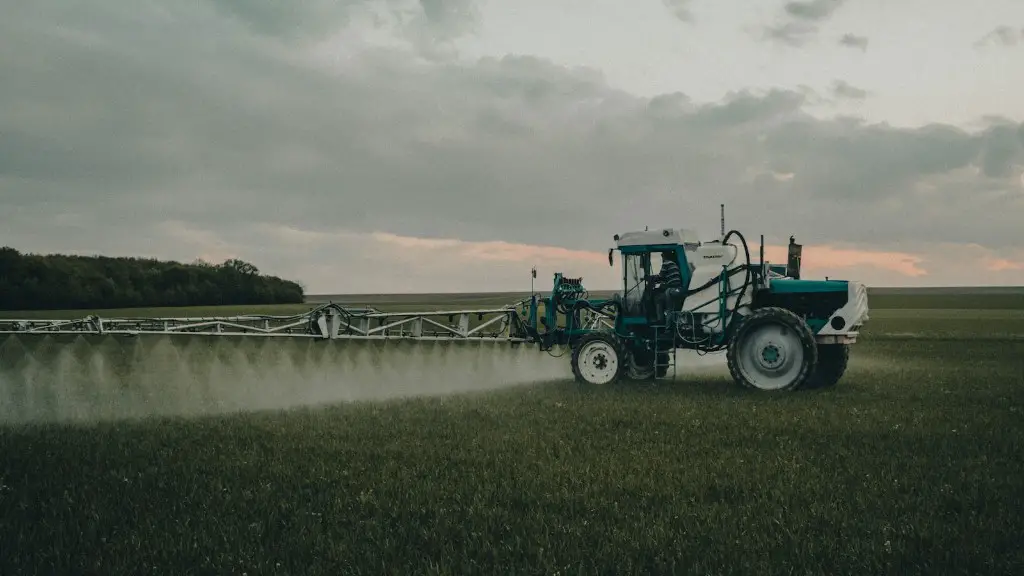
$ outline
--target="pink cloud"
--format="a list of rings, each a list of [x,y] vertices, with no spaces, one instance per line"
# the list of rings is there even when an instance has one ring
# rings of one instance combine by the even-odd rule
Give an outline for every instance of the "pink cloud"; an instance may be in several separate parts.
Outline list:
[[[180,222],[166,222],[157,229],[174,249],[153,252],[153,257],[168,257],[188,262],[198,255],[214,263],[236,256],[256,264],[263,271],[303,281],[312,293],[413,291],[487,291],[530,286],[529,270],[535,266],[541,283],[554,272],[585,277],[590,288],[614,289],[622,283],[619,266],[608,267],[606,246],[591,250],[573,250],[561,247],[499,241],[473,242],[452,238],[424,238],[378,232],[366,233],[343,229],[328,231],[311,231],[256,223],[249,229],[245,240],[228,238],[215,231],[198,229]],[[941,244],[921,243],[902,251],[873,246],[807,244],[804,249],[805,278],[833,277],[858,279],[870,285],[884,286],[990,284],[1024,283],[1024,252],[1003,249],[998,251],[975,244]],[[766,258],[773,263],[785,264],[786,248],[783,244],[766,246]],[[757,239],[750,246],[752,260],[757,261]]]
[[[588,264],[607,264],[607,252],[573,250],[551,246],[521,244],[501,241],[471,242],[448,238],[442,239],[401,236],[387,233],[374,233],[373,237],[377,241],[407,250],[420,251],[444,249],[457,256],[474,261],[511,262],[531,263],[536,262],[584,262]],[[869,266],[911,277],[927,276],[928,272],[921,265],[924,259],[916,255],[902,252],[843,249],[826,246],[804,247],[803,256],[803,268],[812,271],[828,271],[859,266]],[[765,259],[775,263],[785,263],[787,256],[787,247],[770,245],[765,247]],[[751,259],[757,261],[757,246],[751,246]]]
[[[454,251],[458,256],[478,261],[531,262],[542,261],[546,262],[559,261],[582,261],[593,263],[607,262],[607,254],[589,251],[573,250],[552,246],[520,244],[501,241],[471,242],[454,239],[431,239],[401,236],[384,233],[374,233],[373,237],[378,241],[407,249],[428,251],[442,248]]]
[[[1014,271],[1024,271],[1024,262],[1010,260],[1003,258],[985,258],[985,266],[987,270],[995,272]]]
[[[243,258],[235,247],[230,245],[213,231],[199,229],[179,221],[166,221],[159,225],[158,229],[181,246],[186,247],[197,253],[197,258],[210,263],[218,264],[226,260],[236,258]]]
[[[803,249],[802,269],[817,271],[827,271],[858,266],[868,266],[890,271],[909,277],[918,277],[925,276],[929,273],[921,265],[925,258],[910,253],[890,251],[877,251],[853,249],[841,249],[828,246],[808,246]],[[771,262],[782,264],[788,260],[788,248],[781,246],[765,246],[765,258]]]
[[[393,234],[380,232],[374,232],[371,235],[374,240],[384,243],[395,245],[404,248],[418,250],[432,250],[442,248],[456,248],[467,243],[456,239],[444,239],[424,238],[405,236],[401,236]]]

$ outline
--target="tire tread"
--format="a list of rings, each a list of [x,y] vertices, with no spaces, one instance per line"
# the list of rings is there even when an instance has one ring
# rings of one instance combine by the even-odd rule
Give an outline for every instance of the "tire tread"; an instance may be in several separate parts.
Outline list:
[[[814,372],[818,363],[817,346],[813,333],[802,317],[787,309],[778,307],[764,307],[756,310],[741,321],[728,345],[727,354],[727,362],[730,373],[735,382],[748,389],[759,390],[751,385],[743,376],[738,364],[738,349],[749,327],[768,322],[780,322],[796,332],[803,346],[805,356],[810,359],[804,363],[800,374],[794,384],[776,391],[781,392],[797,390],[805,386],[811,376]]]

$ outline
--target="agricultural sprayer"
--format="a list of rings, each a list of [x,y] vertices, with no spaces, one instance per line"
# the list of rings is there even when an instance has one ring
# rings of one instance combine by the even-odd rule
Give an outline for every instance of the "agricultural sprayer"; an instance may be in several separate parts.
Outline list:
[[[329,302],[297,315],[253,315],[201,318],[103,318],[94,316],[63,320],[0,320],[0,376],[8,395],[21,395],[20,403],[47,387],[50,402],[93,381],[118,381],[108,395],[127,393],[142,377],[151,391],[167,386],[168,371],[184,365],[203,365],[178,378],[176,385],[202,390],[201,380],[225,377],[229,368],[239,380],[257,377],[261,364],[278,366],[277,379],[320,379],[328,384],[368,364],[394,371],[387,355],[397,348],[406,352],[405,378],[419,379],[433,369],[432,359],[445,356],[447,364],[469,362],[481,369],[509,373],[529,362],[529,350],[562,351],[579,383],[602,386],[618,381],[675,377],[677,350],[693,350],[702,353],[725,351],[731,376],[741,385],[755,389],[779,391],[835,385],[845,371],[850,347],[868,316],[867,291],[860,282],[800,279],[801,246],[791,241],[786,265],[765,263],[762,237],[759,262],[752,263],[746,239],[737,230],[703,243],[692,230],[668,228],[615,235],[616,246],[607,253],[612,267],[616,250],[621,256],[623,289],[609,298],[591,298],[581,279],[555,274],[550,295],[532,293],[529,298],[497,308],[411,312],[358,308]],[[367,380],[374,379],[370,372],[358,372]]]
[[[799,279],[802,247],[790,238],[788,263],[779,266],[765,262],[763,237],[758,264],[752,263],[746,239],[735,229],[717,240],[702,243],[691,229],[642,230],[614,236],[617,246],[608,252],[609,265],[614,265],[615,250],[621,254],[623,290],[608,299],[590,299],[580,279],[567,279],[556,273],[550,297],[532,296],[526,305],[525,340],[538,343],[543,350],[560,344],[572,348],[571,366],[577,381],[600,386],[623,378],[637,380],[662,378],[675,371],[678,349],[704,353],[725,351],[730,372],[737,383],[749,388],[777,391],[827,387],[836,384],[846,370],[850,349],[869,314],[865,285],[851,281]],[[741,246],[729,242],[735,236]],[[545,316],[537,318],[542,305]]]

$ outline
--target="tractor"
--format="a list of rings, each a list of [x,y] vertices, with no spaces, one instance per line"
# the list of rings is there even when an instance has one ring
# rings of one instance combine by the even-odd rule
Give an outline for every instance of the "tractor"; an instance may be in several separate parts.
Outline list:
[[[521,336],[547,350],[557,345],[571,347],[571,366],[576,381],[588,386],[606,386],[621,380],[657,380],[676,375],[677,350],[693,350],[699,353],[725,352],[729,371],[736,384],[755,390],[780,391],[830,387],[839,381],[848,365],[849,349],[868,317],[867,288],[857,281],[800,279],[802,247],[790,236],[788,263],[779,266],[765,262],[762,236],[759,263],[752,263],[746,239],[735,229],[715,240],[701,242],[694,230],[666,228],[631,232],[614,236],[616,246],[608,251],[609,266],[614,266],[616,250],[621,257],[623,289],[610,298],[591,299],[580,278],[567,278],[556,272],[550,297],[531,296],[522,314]]]

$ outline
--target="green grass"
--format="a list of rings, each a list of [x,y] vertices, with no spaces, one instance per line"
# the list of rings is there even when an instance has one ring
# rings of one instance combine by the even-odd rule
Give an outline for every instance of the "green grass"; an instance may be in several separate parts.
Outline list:
[[[1024,309],[1024,287],[945,287],[923,288],[869,288],[869,299],[873,308],[965,309]]]
[[[861,332],[866,339],[887,338],[903,339],[909,337],[946,338],[1005,339],[1024,338],[1024,309],[999,310],[985,309],[933,309],[908,308],[904,309],[875,309],[870,311],[870,318]]]
[[[582,393],[570,382],[540,383],[534,387],[496,392],[212,418],[3,429],[0,436],[0,573],[464,574],[560,573],[799,574],[1024,574],[1024,458],[1024,340],[1024,311],[890,309],[872,311],[874,335],[855,345],[849,375],[835,389],[778,396],[744,393],[721,375]],[[944,337],[929,339],[896,337],[910,332]]]

